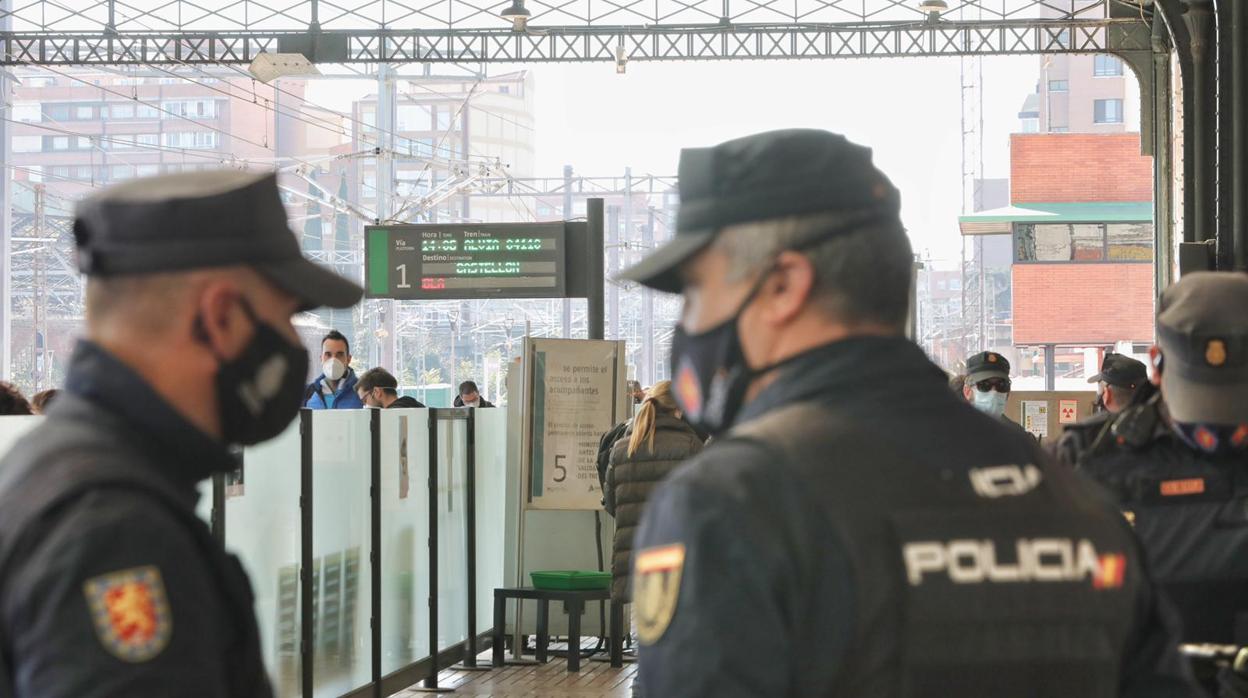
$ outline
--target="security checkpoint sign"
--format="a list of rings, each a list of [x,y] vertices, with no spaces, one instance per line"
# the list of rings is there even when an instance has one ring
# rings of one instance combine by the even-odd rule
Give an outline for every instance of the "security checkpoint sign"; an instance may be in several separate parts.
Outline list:
[[[599,510],[602,506],[602,493],[597,471],[597,450],[600,437],[627,416],[623,386],[625,371],[623,342],[595,340],[531,339],[526,342],[528,370],[527,406],[530,415],[528,459],[529,483],[529,506],[536,509]]]
[[[1059,411],[1058,420],[1059,424],[1070,424],[1078,421],[1078,400],[1059,400]]]

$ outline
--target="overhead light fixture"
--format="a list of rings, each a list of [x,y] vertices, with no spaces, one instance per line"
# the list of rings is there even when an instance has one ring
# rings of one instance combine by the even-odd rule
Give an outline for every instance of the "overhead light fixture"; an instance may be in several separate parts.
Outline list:
[[[623,42],[617,44],[615,48],[616,70],[617,74],[625,74],[628,59]]]
[[[268,83],[275,79],[282,77],[321,75],[316,67],[307,57],[300,53],[278,53],[262,52],[256,56],[248,68],[248,73],[261,82]]]
[[[919,10],[925,14],[929,21],[937,21],[944,12],[948,10],[948,4],[943,0],[923,0],[919,5]]]
[[[527,22],[531,16],[531,12],[524,6],[524,0],[512,0],[512,4],[501,12],[500,16],[504,19],[510,20],[513,24],[513,30],[517,32],[524,32],[527,26]]]

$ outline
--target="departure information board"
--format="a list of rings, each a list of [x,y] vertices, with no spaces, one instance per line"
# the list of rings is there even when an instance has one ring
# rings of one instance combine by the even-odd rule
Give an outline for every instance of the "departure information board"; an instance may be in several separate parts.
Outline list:
[[[562,222],[530,224],[429,225],[400,225],[368,227],[366,231],[367,297],[420,300],[496,298],[562,298],[566,291],[565,262],[565,226]]]

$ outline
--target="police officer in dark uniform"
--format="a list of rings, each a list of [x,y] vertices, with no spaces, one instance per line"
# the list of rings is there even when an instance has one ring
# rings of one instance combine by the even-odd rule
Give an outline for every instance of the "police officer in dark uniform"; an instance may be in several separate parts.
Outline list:
[[[1157,345],[1149,351],[1160,394],[1113,417],[1107,434],[1079,461],[1080,469],[1109,488],[1133,522],[1158,579],[1181,613],[1184,641],[1248,645],[1248,314],[1248,275],[1206,272],[1187,274],[1160,297],[1157,320]]]
[[[1098,438],[1107,438],[1107,428],[1113,417],[1126,409],[1141,392],[1149,391],[1146,367],[1142,362],[1122,354],[1108,352],[1103,359],[1100,372],[1089,378],[1087,382],[1097,384],[1099,412],[1065,428],[1055,446],[1055,457],[1064,465],[1075,466],[1079,459]]]
[[[681,204],[675,239],[623,276],[662,291],[683,293],[685,302],[672,345],[673,380],[684,415],[719,434],[709,448],[670,476],[650,500],[635,545],[633,590],[644,696],[768,696],[1167,696],[1194,695],[1124,517],[1067,469],[1049,467],[1035,441],[974,409],[947,388],[944,374],[904,337],[913,257],[899,217],[899,194],[872,164],[870,151],[824,131],[789,129],[682,152],[679,169]]]
[[[0,695],[87,698],[99,696],[245,698],[272,696],[261,656],[252,595],[245,573],[195,514],[198,482],[238,466],[228,447],[276,437],[297,414],[309,357],[290,321],[294,312],[318,306],[348,307],[359,299],[362,289],[303,258],[287,221],[274,176],[223,170],[137,180],[111,188],[79,204],[74,226],[80,270],[87,275],[86,336],[74,353],[64,391],[42,425],[20,441],[0,465]]]
[[[1005,419],[1005,409],[1012,386],[1009,361],[1002,355],[991,351],[985,351],[969,357],[966,361],[967,376],[963,388],[963,397],[977,409],[991,416]]]

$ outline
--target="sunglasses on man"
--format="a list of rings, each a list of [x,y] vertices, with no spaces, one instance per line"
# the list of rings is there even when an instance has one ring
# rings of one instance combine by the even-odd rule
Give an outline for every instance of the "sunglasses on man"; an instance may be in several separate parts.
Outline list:
[[[1002,378],[990,378],[979,381],[975,384],[976,389],[982,392],[988,392],[991,390],[1001,393],[1008,393],[1011,389],[1011,380]]]

